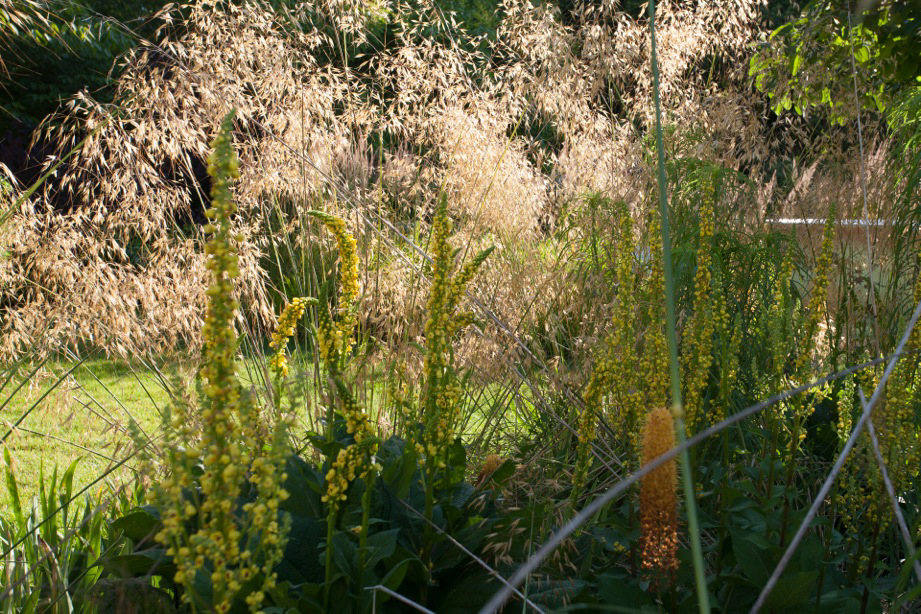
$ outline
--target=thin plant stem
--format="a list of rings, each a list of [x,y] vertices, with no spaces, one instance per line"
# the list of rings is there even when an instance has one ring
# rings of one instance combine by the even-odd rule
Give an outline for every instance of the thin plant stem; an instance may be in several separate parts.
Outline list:
[[[326,541],[325,564],[324,601],[324,605],[327,611],[329,610],[330,602],[329,603],[332,575],[332,565],[333,541],[335,518],[335,513],[331,507],[327,516],[327,530]]]
[[[358,576],[357,581],[359,590],[363,588],[366,560],[367,541],[370,522],[371,496],[372,488],[375,478],[375,472],[371,471],[365,479],[365,489],[362,495],[362,516],[361,527],[359,537],[359,557]]]
[[[650,56],[656,117],[656,146],[658,157],[658,183],[664,267],[666,310],[666,334],[669,354],[672,408],[678,445],[682,446],[687,441],[683,413],[676,335],[674,277],[672,269],[668,216],[667,188],[664,152],[655,34],[655,0],[649,0],[648,9],[650,32]],[[681,465],[682,481],[687,514],[698,606],[700,613],[705,614],[710,612],[709,594],[706,583],[705,569],[700,539],[692,472],[688,451],[685,446],[679,455]]]
[[[862,212],[864,218],[867,255],[867,274],[868,300],[871,311],[871,323],[873,327],[875,350],[877,355],[881,354],[881,345],[878,320],[878,312],[873,284],[873,255],[870,228],[866,181],[866,174],[861,114],[861,107],[858,89],[857,75],[853,39],[853,30],[851,22],[851,12],[850,1],[847,5],[848,13],[848,37],[850,45],[850,57],[852,72],[857,124],[860,161],[862,201],[863,205]]]

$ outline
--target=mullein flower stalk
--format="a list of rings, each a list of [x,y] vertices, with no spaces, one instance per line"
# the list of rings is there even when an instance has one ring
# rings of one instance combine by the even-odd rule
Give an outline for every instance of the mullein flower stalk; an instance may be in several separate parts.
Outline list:
[[[321,324],[317,332],[317,339],[320,356],[324,363],[338,370],[342,369],[352,346],[352,339],[357,323],[357,304],[360,291],[359,261],[357,253],[357,243],[353,235],[348,232],[344,220],[321,211],[308,211],[309,215],[319,220],[335,238],[339,255],[340,264],[338,302],[335,319],[331,318]]]
[[[416,423],[422,427],[415,435],[414,449],[422,461],[425,486],[426,545],[424,549],[424,562],[428,565],[431,525],[434,508],[434,486],[438,471],[446,468],[449,447],[454,438],[460,416],[462,388],[454,364],[453,337],[474,321],[471,313],[458,311],[467,286],[494,248],[489,248],[479,253],[454,273],[454,254],[449,242],[451,225],[447,212],[447,203],[444,195],[436,209],[432,230],[432,279],[429,299],[427,305],[427,319],[424,330],[426,351],[424,365],[425,380],[419,405],[422,414],[416,417]]]
[[[641,546],[641,567],[653,586],[659,591],[672,585],[678,565],[677,553],[678,545],[677,482],[677,470],[675,460],[671,459],[641,479],[640,492]],[[648,413],[643,440],[643,463],[648,464],[675,446],[675,426],[672,414],[667,408],[657,408]]]
[[[716,316],[712,299],[712,274],[710,269],[712,262],[712,241],[715,214],[714,205],[715,192],[712,180],[708,180],[704,188],[704,194],[699,211],[699,243],[697,251],[697,270],[695,275],[693,312],[685,329],[683,354],[685,387],[685,422],[688,436],[707,425],[704,409],[703,391],[708,383],[713,351],[713,338],[716,328]]]
[[[665,319],[665,305],[662,298],[665,292],[663,260],[663,249],[659,216],[651,215],[647,225],[647,239],[651,259],[649,272],[646,278],[643,290],[643,295],[645,302],[645,320],[646,326],[642,351],[639,360],[644,407],[658,407],[666,404],[669,384],[668,353],[664,327],[662,323]]]
[[[271,338],[270,346],[274,351],[269,363],[276,380],[287,377],[289,371],[286,350],[287,341],[294,335],[296,325],[303,315],[308,305],[317,304],[315,299],[309,298],[295,297],[285,307],[279,317],[276,329]]]
[[[801,385],[812,379],[815,373],[814,360],[817,333],[821,322],[825,316],[830,274],[833,261],[833,245],[836,216],[836,209],[833,204],[828,213],[818,260],[816,264],[814,281],[809,303],[805,309],[800,344],[793,368],[793,386]],[[787,460],[786,493],[791,492],[796,468],[796,457],[800,444],[805,436],[804,423],[814,408],[815,397],[800,395],[791,399],[792,421],[790,431],[789,456]],[[791,507],[789,495],[785,495],[785,500],[780,542],[782,548],[785,543],[788,517]],[[822,394],[821,389],[816,395]]]
[[[645,411],[642,395],[638,381],[640,376],[635,367],[637,358],[636,337],[636,320],[637,304],[634,231],[632,214],[626,202],[621,202],[619,209],[619,248],[617,260],[617,274],[618,286],[616,335],[620,358],[617,364],[618,374],[614,381],[612,395],[619,405],[618,423],[622,426],[622,431],[630,443],[629,448],[633,454],[639,449],[641,430],[641,420]],[[631,467],[635,467],[638,457],[632,455],[626,460]]]
[[[921,348],[921,331],[916,327],[905,346],[906,355],[897,362],[886,390],[886,400],[874,409],[873,420],[881,453],[896,494],[907,491],[917,477],[921,463],[921,434],[916,411],[921,393],[921,370],[916,357]],[[867,527],[874,527],[874,531],[884,530],[891,520],[890,502],[868,435],[864,433],[856,450],[861,453],[849,462],[842,474],[844,506],[843,514],[852,535],[867,535]],[[857,382],[852,380],[849,390],[849,396],[839,402],[839,441],[844,442],[850,434],[854,416],[860,414],[862,408],[855,402]],[[913,306],[921,301],[921,275],[915,285]],[[870,380],[858,382],[864,390],[873,390],[876,381]],[[865,569],[870,560],[868,555],[858,566]]]
[[[793,338],[793,324],[794,308],[792,295],[790,290],[794,269],[792,250],[788,248],[776,272],[771,304],[761,312],[767,337],[768,363],[761,369],[754,365],[752,372],[764,371],[764,375],[759,383],[760,396],[770,396],[780,391],[784,383],[784,374]],[[779,404],[778,410],[764,412],[766,425],[771,434],[769,446],[763,447],[763,459],[770,458],[767,480],[764,484],[764,491],[766,495],[772,491],[774,482],[775,466],[774,460],[778,444],[779,432],[785,425],[783,404]],[[758,475],[761,483],[762,474]]]
[[[162,506],[162,528],[156,536],[177,568],[173,580],[184,589],[182,599],[194,610],[208,607],[202,595],[196,593],[196,577],[205,574],[211,590],[210,608],[217,612],[227,612],[243,585],[250,589],[253,578],[262,577],[262,584],[247,594],[246,603],[252,612],[260,610],[266,591],[275,588],[275,567],[283,554],[288,522],[280,519],[279,506],[288,496],[282,485],[286,477],[283,471],[290,420],[277,416],[270,435],[265,433],[262,414],[251,397],[245,395],[235,375],[236,334],[233,324],[237,303],[233,297],[233,281],[239,274],[235,242],[241,239],[231,231],[231,217],[236,211],[230,188],[231,180],[239,177],[239,166],[231,141],[233,112],[225,117],[208,160],[208,171],[212,178],[212,206],[206,212],[210,223],[204,229],[213,235],[206,247],[209,270],[213,277],[203,332],[203,360],[199,375],[205,405],[195,420],[187,407],[180,405],[172,418],[172,426],[179,439],[167,452],[171,473],[154,487],[152,498]],[[237,508],[247,482],[258,498]],[[196,460],[202,459],[205,473],[196,478]],[[187,530],[190,523],[196,527],[194,531]]]
[[[642,398],[637,389],[635,366],[635,280],[633,262],[634,246],[632,220],[628,206],[622,201],[619,214],[619,235],[616,270],[618,286],[615,331],[603,343],[583,396],[584,408],[577,421],[576,432],[578,441],[570,497],[573,508],[577,507],[583,493],[591,462],[592,445],[595,439],[598,420],[608,399],[617,412],[612,418],[613,426],[621,431],[631,443],[629,450],[638,449],[638,423]]]
[[[327,541],[325,567],[326,577],[324,600],[329,608],[329,591],[332,583],[333,563],[332,558],[335,527],[339,512],[347,497],[349,487],[358,478],[365,484],[365,494],[362,500],[364,509],[360,536],[361,548],[366,544],[370,515],[370,493],[376,472],[381,469],[376,461],[379,439],[374,432],[369,416],[357,401],[343,378],[357,322],[357,303],[360,292],[359,269],[356,241],[342,219],[320,211],[311,211],[307,214],[320,220],[335,239],[339,253],[339,291],[335,320],[324,305],[318,311],[317,343],[320,357],[327,371],[332,387],[329,397],[337,399],[346,425],[346,431],[353,441],[339,450],[335,458],[328,459],[329,468],[326,475],[326,489],[321,499],[327,506]],[[327,441],[333,440],[334,404],[330,403],[327,418]]]

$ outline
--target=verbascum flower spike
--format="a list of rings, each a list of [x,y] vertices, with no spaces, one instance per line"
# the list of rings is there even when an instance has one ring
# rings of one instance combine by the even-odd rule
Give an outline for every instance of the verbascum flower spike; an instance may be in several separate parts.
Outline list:
[[[343,361],[351,349],[352,336],[358,321],[356,311],[360,288],[359,263],[356,240],[346,227],[345,221],[340,218],[321,211],[309,211],[308,215],[320,220],[330,233],[335,237],[339,256],[339,285],[337,317],[332,330],[328,331],[328,336],[335,344],[334,350]]]
[[[591,462],[591,457],[592,446],[595,440],[597,423],[601,410],[602,399],[611,386],[617,371],[617,361],[610,350],[610,346],[607,343],[594,367],[583,397],[585,407],[579,415],[576,428],[577,442],[576,463],[574,468],[570,498],[573,507],[578,507],[580,498],[583,493]]]
[[[270,364],[276,377],[286,377],[289,373],[285,348],[287,342],[294,334],[296,324],[303,315],[308,305],[317,304],[317,299],[296,297],[284,308],[278,319],[277,327],[271,338],[270,345],[275,351],[270,360]]]
[[[346,430],[353,438],[354,442],[339,451],[337,457],[328,471],[326,477],[327,489],[321,500],[329,504],[331,516],[335,516],[341,503],[345,501],[348,487],[356,478],[365,479],[374,471],[380,471],[380,466],[374,461],[378,449],[379,439],[374,435],[369,418],[340,377],[336,376],[334,380],[338,395],[342,402],[342,412],[346,420]]]
[[[706,426],[703,404],[703,391],[708,382],[713,352],[713,337],[715,330],[715,317],[712,301],[712,276],[710,268],[712,263],[712,241],[715,211],[713,201],[715,197],[714,188],[710,180],[705,188],[699,211],[699,243],[697,251],[697,269],[695,277],[693,313],[684,331],[683,355],[685,370],[685,394],[684,405],[687,434],[691,435],[700,428]]]
[[[422,427],[411,434],[413,446],[422,463],[425,486],[425,517],[430,523],[433,519],[435,483],[438,472],[446,467],[449,447],[453,440],[459,420],[463,390],[453,363],[452,339],[454,334],[474,320],[471,313],[457,311],[467,285],[492,250],[483,251],[465,265],[454,276],[454,254],[449,242],[451,226],[447,211],[447,200],[443,196],[436,210],[432,225],[431,248],[432,265],[430,294],[427,304],[427,320],[424,328],[425,338],[424,383],[419,401],[420,412],[415,418]],[[426,565],[429,561],[431,540],[428,527],[423,559]]]
[[[670,459],[644,477],[641,482],[640,498],[641,540],[641,566],[651,582],[659,588],[664,588],[671,584],[678,566],[677,552],[678,546],[677,485],[677,473],[675,459]],[[648,464],[675,446],[675,429],[672,412],[665,408],[656,408],[648,414],[643,441],[643,465]]]
[[[634,239],[633,218],[627,202],[620,202],[619,207],[619,235],[617,259],[617,319],[615,331],[618,359],[615,365],[618,371],[612,383],[612,396],[619,409],[618,420],[630,441],[630,454],[626,461],[633,468],[637,460],[636,453],[640,443],[640,421],[645,410],[638,380],[641,376],[636,367],[637,355],[636,325],[637,307],[636,276],[634,268],[636,247]]]
[[[212,179],[212,206],[205,212],[210,222],[206,230],[213,235],[205,249],[209,256],[207,266],[213,277],[203,331],[203,359],[199,375],[204,398],[203,407],[194,420],[185,404],[179,404],[166,433],[174,433],[175,445],[167,447],[170,474],[156,484],[151,494],[161,507],[162,528],[155,537],[165,546],[177,569],[173,579],[182,589],[182,599],[194,608],[207,592],[214,612],[227,612],[244,583],[252,589],[246,601],[252,611],[259,611],[265,590],[271,589],[275,581],[275,567],[282,557],[288,525],[279,516],[279,503],[288,496],[281,486],[289,422],[278,415],[269,437],[262,435],[261,413],[250,397],[245,396],[234,372],[237,337],[233,324],[237,304],[233,297],[232,280],[239,275],[231,216],[236,211],[229,182],[239,176],[239,166],[231,141],[233,113],[226,115],[207,162]],[[247,480],[258,494],[257,503],[244,504],[242,516],[236,510]],[[208,589],[200,594],[200,572],[210,570]],[[197,529],[190,535],[186,524],[194,518]],[[200,475],[195,465],[200,459],[206,470]],[[252,578],[262,578],[262,585],[252,585]],[[187,495],[198,490],[194,500]]]
[[[833,261],[833,242],[835,233],[836,213],[836,208],[833,204],[829,211],[823,233],[823,238],[815,271],[815,276],[811,296],[805,311],[805,321],[803,327],[802,343],[795,367],[796,376],[801,379],[800,384],[805,383],[812,369],[812,361],[815,345],[815,338],[820,323],[825,316],[830,274]]]
[[[651,262],[651,268],[644,286],[644,298],[646,302],[644,343],[640,360],[640,371],[644,376],[641,381],[644,394],[646,407],[667,405],[668,377],[668,353],[665,336],[664,324],[665,318],[664,285],[664,273],[659,215],[652,215],[649,219],[647,233]]]

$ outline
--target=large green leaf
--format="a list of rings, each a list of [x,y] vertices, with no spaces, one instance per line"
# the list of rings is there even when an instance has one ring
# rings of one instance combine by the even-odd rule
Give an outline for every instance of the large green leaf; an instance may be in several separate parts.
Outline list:
[[[120,531],[126,536],[136,542],[140,542],[146,538],[151,536],[160,523],[160,516],[159,509],[152,505],[147,505],[131,509],[125,516],[115,520],[110,523],[110,528],[116,532]]]
[[[746,578],[755,586],[761,586],[765,584],[770,576],[769,566],[771,562],[769,554],[763,547],[751,539],[749,535],[739,530],[731,530],[732,547],[733,553]]]
[[[785,575],[780,578],[766,601],[764,606],[766,611],[780,610],[804,605],[807,601],[811,601],[810,597],[817,585],[818,570],[808,571]],[[801,611],[798,607],[795,611]]]
[[[166,554],[165,549],[161,548],[152,548],[124,555],[110,556],[101,558],[97,563],[110,573],[119,577],[130,577],[159,575],[170,578],[175,574],[176,568],[172,561]]]

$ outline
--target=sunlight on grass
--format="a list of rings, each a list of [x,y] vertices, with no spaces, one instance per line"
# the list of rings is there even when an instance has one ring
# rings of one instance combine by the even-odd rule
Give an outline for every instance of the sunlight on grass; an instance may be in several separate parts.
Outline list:
[[[29,501],[37,492],[40,467],[48,474],[56,464],[62,470],[76,459],[80,459],[75,474],[74,485],[79,489],[99,476],[116,461],[122,459],[132,446],[127,428],[132,418],[146,434],[155,434],[159,419],[158,409],[169,403],[169,396],[157,375],[144,368],[105,360],[86,361],[43,399],[9,437],[7,443],[15,464],[15,471],[23,501]],[[41,377],[37,376],[17,393],[0,414],[5,433],[61,375],[75,364],[57,363],[46,367]],[[108,482],[110,487],[121,483],[133,470],[130,462],[113,474]],[[9,502],[7,489],[0,489],[0,514],[6,513]],[[28,371],[23,367],[22,374],[13,378],[7,388],[11,392]],[[180,368],[172,367],[165,373],[172,375],[180,372]]]

